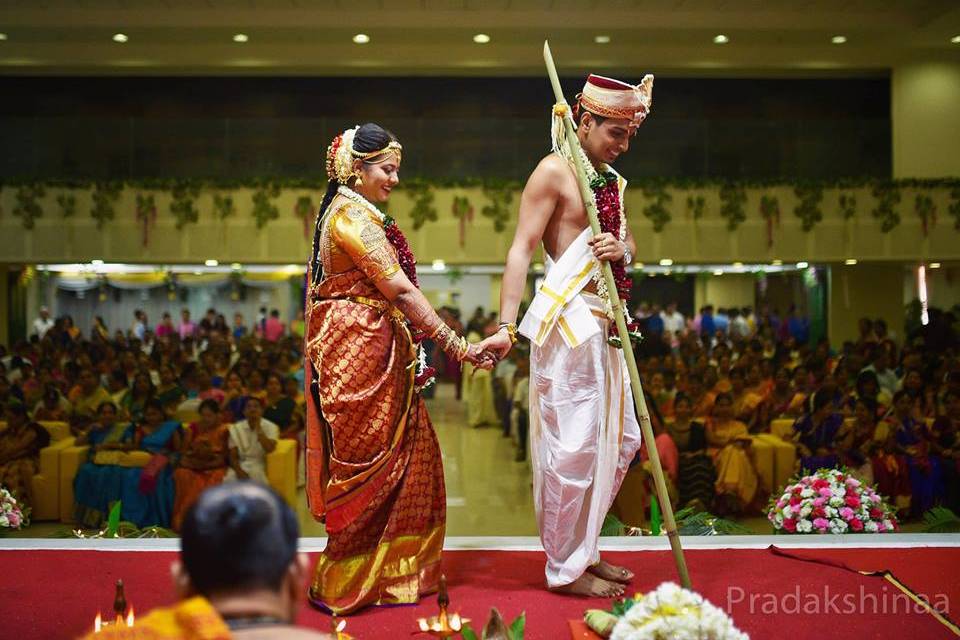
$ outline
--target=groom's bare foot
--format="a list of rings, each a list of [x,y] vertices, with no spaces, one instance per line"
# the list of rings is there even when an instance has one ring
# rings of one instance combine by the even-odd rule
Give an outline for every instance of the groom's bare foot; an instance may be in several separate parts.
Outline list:
[[[585,573],[572,583],[557,587],[550,588],[551,591],[590,597],[596,597],[611,598],[623,596],[624,592],[624,588],[620,583],[608,581],[590,573]]]
[[[610,564],[601,559],[597,564],[588,568],[587,571],[605,580],[624,584],[630,582],[635,575],[630,571],[625,568]]]

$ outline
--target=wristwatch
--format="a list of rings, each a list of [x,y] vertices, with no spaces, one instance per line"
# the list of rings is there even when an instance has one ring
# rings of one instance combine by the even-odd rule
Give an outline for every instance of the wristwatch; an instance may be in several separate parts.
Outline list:
[[[625,266],[628,266],[632,264],[632,255],[630,251],[629,246],[624,242],[625,247],[624,252],[623,261]]]

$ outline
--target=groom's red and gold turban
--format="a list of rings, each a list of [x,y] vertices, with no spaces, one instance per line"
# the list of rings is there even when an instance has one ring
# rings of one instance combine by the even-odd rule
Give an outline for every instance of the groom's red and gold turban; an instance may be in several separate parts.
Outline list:
[[[650,74],[646,75],[638,85],[632,85],[607,77],[590,74],[581,93],[577,97],[581,108],[604,118],[626,119],[631,121],[631,130],[635,131],[648,115],[652,107],[652,96],[654,76]]]

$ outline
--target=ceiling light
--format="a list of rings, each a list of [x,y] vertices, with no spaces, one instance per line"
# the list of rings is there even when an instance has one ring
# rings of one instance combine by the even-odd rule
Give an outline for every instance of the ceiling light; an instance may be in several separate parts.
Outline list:
[[[195,270],[194,272],[193,270],[193,275],[197,275],[198,276],[203,275],[203,272],[199,270]],[[145,293],[145,290],[144,291]]]
[[[809,266],[808,262],[804,261],[801,261],[796,263],[796,268],[799,269],[805,269]]]
[[[851,259],[846,259],[844,263],[845,265],[850,266],[856,265],[858,261],[855,259],[849,258]]]
[[[934,262],[929,264],[929,268],[932,269],[938,269],[941,267],[941,263],[937,262]]]
[[[115,33],[112,38],[114,42],[121,43],[126,43],[128,40],[128,35],[121,33]]]
[[[248,42],[249,38],[247,34],[242,33],[238,33],[233,36],[233,41],[237,43],[244,43]]]
[[[609,35],[596,35],[593,41],[597,44],[606,44],[610,43],[611,39]]]
[[[353,36],[352,41],[357,44],[365,44],[370,42],[370,38],[367,34],[359,33]]]
[[[641,270],[645,267],[644,263],[640,262],[636,262],[633,264],[633,268],[637,270]]]
[[[208,267],[215,267],[219,265],[219,264],[218,260],[214,259],[207,259],[204,264]]]
[[[446,267],[444,260],[440,259],[432,261],[432,269],[435,271],[444,271]]]
[[[491,39],[489,35],[481,33],[479,33],[473,36],[473,41],[478,44],[485,44],[489,43]]]
[[[847,42],[847,38],[846,37],[841,35],[839,35],[831,37],[831,42],[834,44],[843,44]]]
[[[725,44],[729,43],[729,37],[723,34],[717,34],[713,39],[714,44]]]
[[[660,266],[672,266],[673,264],[673,260],[668,258],[664,258],[659,261]]]
[[[774,266],[780,266],[783,264],[782,260],[778,259],[774,259],[771,264]]]
[[[237,262],[235,262],[231,264],[231,269],[235,271],[238,271],[242,269],[242,264]]]
[[[95,260],[91,260],[91,265],[95,267],[102,266],[104,265],[104,261],[101,259],[93,259]]]
[[[954,44],[960,44],[960,35],[955,35],[957,36],[953,36],[950,41]]]
[[[733,267],[737,269],[742,269],[744,265],[743,264],[742,262],[737,261],[732,264]]]
[[[713,271],[713,275],[716,276],[720,276],[724,275],[724,271],[720,269],[717,269]]]
[[[8,37],[6,33],[0,33],[0,41],[5,41],[9,38]]]

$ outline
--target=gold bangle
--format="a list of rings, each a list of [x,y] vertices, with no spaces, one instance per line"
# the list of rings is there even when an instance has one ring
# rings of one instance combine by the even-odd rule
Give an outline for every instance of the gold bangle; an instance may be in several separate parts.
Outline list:
[[[517,328],[515,323],[501,322],[499,325],[498,331],[502,329],[507,329],[510,340],[512,345],[517,343],[518,339],[517,334]]]

